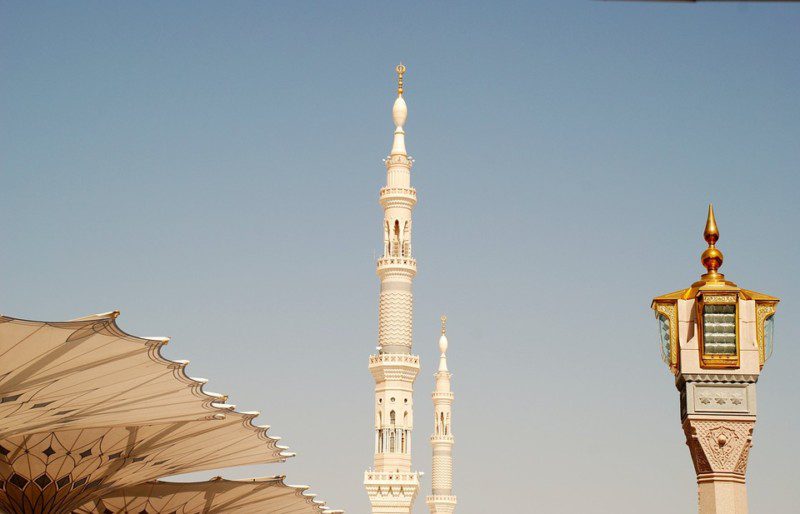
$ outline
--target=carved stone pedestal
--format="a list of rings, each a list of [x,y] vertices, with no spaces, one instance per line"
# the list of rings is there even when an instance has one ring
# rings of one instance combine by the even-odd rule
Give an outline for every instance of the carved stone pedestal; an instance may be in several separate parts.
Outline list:
[[[736,419],[696,419],[690,418],[684,420],[683,425],[698,481],[699,514],[744,514],[748,513],[745,475],[755,421]]]

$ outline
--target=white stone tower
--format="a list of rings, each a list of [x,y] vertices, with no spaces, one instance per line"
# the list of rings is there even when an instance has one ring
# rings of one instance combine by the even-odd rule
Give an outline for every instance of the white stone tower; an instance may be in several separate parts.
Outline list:
[[[435,376],[436,381],[435,390],[432,394],[435,418],[434,423],[434,432],[430,439],[433,452],[432,465],[432,494],[428,496],[426,502],[432,514],[452,514],[455,510],[457,499],[452,490],[453,476],[452,452],[454,444],[451,421],[452,406],[454,395],[451,390],[451,374],[448,369],[446,355],[448,347],[448,340],[446,336],[446,316],[441,317],[442,324],[441,335],[439,340],[440,358],[439,368]]]
[[[374,425],[375,429],[375,451],[373,468],[365,473],[365,485],[372,507],[372,514],[410,514],[419,489],[419,473],[411,471],[411,437],[413,426],[413,385],[419,370],[419,357],[412,355],[412,282],[416,272],[416,260],[411,256],[412,211],[416,201],[416,191],[410,186],[410,174],[413,161],[406,153],[403,127],[407,117],[407,108],[403,96],[403,78],[406,68],[401,63],[396,69],[398,76],[398,95],[392,111],[395,126],[394,139],[390,154],[386,160],[387,184],[380,192],[380,203],[384,210],[383,230],[384,234],[383,255],[377,262],[377,273],[380,279],[378,354],[370,357],[369,369],[375,381]]]

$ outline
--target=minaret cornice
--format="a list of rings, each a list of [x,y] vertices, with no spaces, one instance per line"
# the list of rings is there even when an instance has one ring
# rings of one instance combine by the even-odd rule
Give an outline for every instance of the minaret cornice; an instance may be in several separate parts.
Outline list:
[[[376,271],[379,277],[384,278],[388,278],[394,276],[400,278],[412,278],[416,275],[417,269],[416,259],[410,257],[394,256],[378,258]]]
[[[401,166],[407,168],[409,171],[413,166],[414,162],[414,158],[404,154],[389,154],[384,160],[385,165],[387,170],[391,168]]]
[[[415,206],[417,202],[417,194],[415,188],[391,187],[383,187],[380,192],[380,204],[385,209],[396,207],[411,208]]]
[[[454,444],[454,436],[450,435],[431,435],[430,438],[431,443],[435,444],[437,443],[450,444]]]
[[[402,383],[409,383],[408,388],[412,387],[414,381],[420,370],[419,356],[407,354],[380,354],[370,356],[369,363],[369,369],[377,385],[385,382]]]

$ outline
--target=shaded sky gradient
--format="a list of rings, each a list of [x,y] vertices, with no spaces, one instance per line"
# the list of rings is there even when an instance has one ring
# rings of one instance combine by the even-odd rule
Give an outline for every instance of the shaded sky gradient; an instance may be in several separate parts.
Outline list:
[[[416,387],[415,466],[430,472],[431,402],[440,314],[447,313],[454,389],[455,485],[461,514],[505,512],[671,514],[696,509],[694,474],[679,420],[677,389],[660,358],[650,299],[696,281],[707,203],[714,201],[728,278],[747,288],[779,296],[775,352],[759,383],[759,417],[747,476],[752,513],[790,512],[800,504],[796,464],[800,458],[798,261],[800,129],[800,6],[787,3],[765,4],[574,2],[0,2],[0,210],[4,235],[0,249],[0,313],[54,321],[120,308],[120,327],[136,335],[173,337],[166,355],[193,361],[187,370],[243,410],[255,410],[298,456],[289,463],[231,471],[226,476],[289,474],[289,483],[310,483],[321,497],[353,514],[369,512],[362,476],[372,459],[372,379],[366,367],[377,340],[377,286],[373,259],[381,244],[378,192],[386,177],[381,161],[391,147],[394,65],[406,62],[407,145],[416,160],[412,180],[421,200],[415,211],[415,251],[420,270],[415,283],[415,348],[424,366]],[[414,514],[427,513],[428,473]]]

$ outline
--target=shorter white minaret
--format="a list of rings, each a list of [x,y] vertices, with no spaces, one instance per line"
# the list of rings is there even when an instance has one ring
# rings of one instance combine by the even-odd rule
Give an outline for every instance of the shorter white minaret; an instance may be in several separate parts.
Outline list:
[[[435,416],[434,433],[430,439],[433,451],[432,474],[432,494],[426,498],[426,502],[432,514],[452,514],[455,510],[457,499],[453,492],[453,476],[452,453],[454,442],[451,427],[451,415],[454,396],[451,390],[451,380],[452,374],[448,371],[446,354],[448,347],[448,340],[446,334],[446,317],[442,316],[441,336],[439,340],[440,358],[439,368],[435,376],[436,381],[435,390],[432,395]]]

